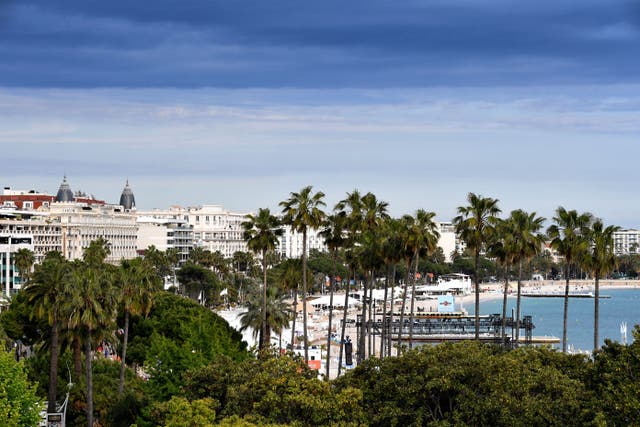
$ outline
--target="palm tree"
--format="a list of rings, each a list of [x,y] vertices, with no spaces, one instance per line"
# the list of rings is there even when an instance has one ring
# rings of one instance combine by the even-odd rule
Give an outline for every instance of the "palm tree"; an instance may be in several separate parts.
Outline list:
[[[262,326],[264,321],[262,313],[266,312],[267,326],[264,330],[266,331],[264,341],[270,343],[271,332],[282,333],[283,328],[289,325],[291,314],[291,309],[288,303],[285,301],[286,295],[277,288],[268,288],[266,310],[264,312],[260,297],[254,294],[247,299],[247,311],[240,315],[240,332],[250,328],[252,329],[254,338],[258,335],[258,331],[262,330]]]
[[[312,186],[308,186],[297,192],[291,192],[289,199],[283,201],[279,204],[282,208],[283,218],[283,223],[291,226],[292,230],[302,233],[303,243],[302,257],[303,261],[303,327],[304,345],[305,363],[308,363],[307,313],[306,302],[308,285],[307,282],[307,235],[308,229],[318,229],[322,224],[326,215],[321,208],[325,206],[324,197],[324,193],[319,191],[314,194],[312,190]]]
[[[391,346],[392,338],[391,329],[387,330],[386,325],[390,325],[393,323],[393,311],[396,264],[402,260],[402,247],[403,243],[402,236],[402,224],[400,220],[391,218],[384,222],[383,232],[384,238],[382,250],[383,256],[388,272],[384,292],[384,305],[383,325],[385,325],[383,329],[386,340],[382,340],[380,353],[382,358],[385,345],[387,348],[387,356],[391,356]],[[391,282],[391,297],[389,314],[386,318],[387,312],[386,305],[387,307],[389,282]]]
[[[262,295],[263,297],[262,309],[263,321],[259,343],[260,350],[265,350],[269,345],[269,341],[266,341],[268,332],[267,325],[267,253],[275,249],[279,236],[283,234],[279,219],[272,215],[268,208],[261,208],[255,216],[251,214],[247,215],[247,220],[242,223],[243,231],[243,236],[247,243],[248,248],[255,253],[262,255],[263,283]]]
[[[413,216],[406,214],[400,220],[400,235],[402,240],[401,253],[406,265],[406,274],[403,286],[402,295],[402,299],[397,340],[398,346],[399,349],[403,349],[402,342],[402,334],[404,326],[404,319],[406,307],[406,300],[408,293],[408,286],[410,279],[411,264],[414,254],[414,239],[411,231],[415,225],[415,219]]]
[[[296,337],[295,335],[296,329],[297,308],[298,300],[299,285],[302,280],[301,273],[302,270],[301,265],[301,260],[296,258],[297,259],[287,259],[280,264],[281,272],[279,279],[281,289],[291,291],[293,294],[293,300],[291,312],[292,316],[291,323],[291,338],[290,342],[293,350]]]
[[[362,317],[363,327],[361,337],[362,350],[360,358],[364,361],[364,343],[368,337],[368,346],[369,354],[372,354],[372,336],[369,332],[369,328],[373,317],[373,290],[375,283],[375,274],[378,267],[383,263],[381,241],[379,237],[382,223],[389,218],[388,212],[388,202],[378,200],[374,193],[369,192],[362,197],[362,222],[361,244],[366,250],[362,251],[364,258],[360,260],[360,264],[365,270],[370,272],[369,277],[371,282],[369,288],[369,297],[367,302],[369,313],[369,319],[367,322],[365,308],[363,303]],[[363,292],[366,297],[367,290],[366,279]]]
[[[123,394],[129,326],[130,315],[148,315],[153,304],[154,294],[161,289],[161,283],[152,266],[148,261],[138,258],[131,260],[122,260],[119,271],[118,280],[121,294],[120,298],[124,308],[124,331],[119,383],[118,392],[120,396]]]
[[[588,228],[592,221],[592,215],[588,213],[578,214],[576,210],[567,211],[564,207],[557,207],[556,214],[553,219],[554,223],[548,229],[548,235],[551,239],[551,246],[565,259],[565,291],[563,313],[563,326],[562,349],[563,353],[567,351],[567,327],[570,273],[571,266],[580,259],[588,249],[588,243],[586,239]]]
[[[94,342],[103,338],[107,331],[112,331],[116,316],[117,302],[117,297],[112,285],[111,270],[97,264],[79,264],[71,274],[70,294],[64,303],[68,329],[79,331],[80,336],[84,339],[85,352],[86,393],[87,405],[86,410],[88,427],[93,427],[93,393],[92,370],[92,353],[94,346]],[[95,257],[92,262],[96,261]]]
[[[357,263],[357,259],[354,253],[356,242],[359,235],[362,222],[362,198],[359,191],[355,188],[351,193],[347,193],[346,198],[340,201],[335,205],[334,210],[340,215],[344,217],[346,229],[346,237],[343,243],[343,247],[345,250],[345,257],[348,267],[347,282],[345,292],[345,301],[343,311],[340,346],[338,369],[338,377],[341,372],[343,355],[344,351],[346,324],[348,311],[349,289],[351,277],[351,273],[355,275]]]
[[[22,279],[22,287],[29,282],[30,275],[35,259],[34,253],[30,250],[26,248],[21,248],[15,253],[14,257],[15,265],[18,270],[19,274]]]
[[[329,319],[327,339],[326,379],[329,380],[331,353],[331,337],[334,299],[334,293],[336,285],[337,255],[339,249],[343,246],[345,239],[345,217],[339,214],[334,214],[327,217],[322,230],[320,234],[332,255],[333,263],[333,273],[331,278],[330,289],[329,314]]]
[[[496,226],[496,237],[492,243],[488,246],[488,252],[492,257],[496,259],[498,263],[504,267],[504,283],[502,309],[502,317],[501,332],[503,345],[506,345],[507,339],[506,333],[507,299],[509,289],[510,267],[514,262],[516,255],[516,248],[514,242],[513,222],[508,219],[498,219]]]
[[[590,247],[589,251],[585,255],[582,261],[582,265],[592,274],[595,280],[594,321],[594,351],[599,348],[599,283],[601,278],[615,268],[617,263],[617,259],[614,253],[614,245],[613,234],[621,228],[617,226],[610,226],[604,227],[603,223],[600,219],[596,219],[591,226],[588,236]]]
[[[457,233],[461,239],[465,242],[468,249],[473,253],[474,259],[475,308],[475,339],[479,341],[479,313],[480,309],[479,298],[480,289],[479,284],[479,269],[480,255],[492,237],[495,231],[496,217],[501,211],[498,207],[498,200],[491,198],[469,193],[467,197],[468,206],[459,206],[457,210],[458,214],[453,221]]]
[[[418,268],[419,260],[421,255],[431,255],[437,247],[439,236],[437,229],[437,225],[434,220],[435,212],[428,212],[422,209],[416,210],[414,225],[410,231],[413,250],[413,257],[415,261],[415,266],[412,284],[412,290],[410,314],[409,347],[411,350],[413,343],[413,332],[415,309],[415,289],[418,272]]]
[[[32,316],[41,319],[46,319],[51,329],[50,342],[51,355],[50,360],[48,396],[48,412],[56,412],[57,383],[58,379],[59,335],[63,317],[61,308],[68,292],[70,268],[69,264],[58,251],[48,252],[42,263],[35,268],[33,278],[23,290],[29,302],[33,307]]]
[[[511,212],[509,219],[511,235],[511,241],[513,245],[513,262],[518,264],[518,276],[517,291],[515,335],[516,345],[519,345],[521,308],[521,294],[523,271],[523,263],[530,261],[541,252],[544,242],[544,236],[539,233],[543,226],[545,218],[541,217],[537,217],[535,212],[528,213],[520,209]]]

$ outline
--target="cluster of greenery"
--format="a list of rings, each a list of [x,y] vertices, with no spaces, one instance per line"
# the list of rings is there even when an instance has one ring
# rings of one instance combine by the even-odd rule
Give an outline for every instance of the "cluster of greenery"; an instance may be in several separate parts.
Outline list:
[[[2,337],[21,355],[24,348],[35,349],[35,355],[26,360],[26,371],[40,396],[47,395],[51,412],[62,398],[71,377],[68,425],[294,425],[437,425],[460,424],[478,425],[577,424],[599,424],[615,418],[617,424],[636,419],[638,392],[628,379],[636,378],[638,347],[608,343],[590,359],[537,349],[512,349],[469,343],[412,350],[415,299],[403,299],[399,323],[408,315],[409,337],[383,335],[377,350],[363,321],[356,347],[358,367],[332,382],[319,380],[308,368],[307,305],[302,303],[304,336],[296,338],[294,308],[312,292],[327,289],[330,294],[354,281],[363,285],[362,319],[373,319],[373,288],[384,288],[385,304],[390,298],[389,288],[400,282],[405,295],[415,295],[415,286],[440,274],[460,271],[474,276],[477,316],[481,279],[504,277],[506,290],[512,277],[518,279],[518,321],[522,279],[534,273],[562,275],[567,281],[583,272],[595,278],[597,296],[599,279],[612,272],[619,261],[624,275],[640,269],[640,261],[632,256],[618,261],[613,255],[612,233],[618,228],[605,225],[591,215],[559,208],[545,235],[542,229],[544,218],[518,209],[501,219],[497,200],[469,193],[468,204],[460,207],[453,224],[467,247],[447,264],[440,248],[434,212],[421,211],[391,219],[387,204],[371,193],[350,192],[330,212],[324,212],[324,195],[308,186],[281,202],[282,215],[278,217],[265,208],[248,217],[242,226],[250,253],[238,252],[230,259],[197,247],[183,263],[176,252],[148,248],[143,259],[124,261],[118,266],[105,264],[109,244],[101,238],[90,245],[81,261],[68,262],[59,253],[51,253],[32,272],[33,254],[21,250],[16,256],[16,266],[25,282],[24,290],[12,299],[10,309],[1,315]],[[258,358],[247,350],[239,335],[209,309],[238,303],[247,306],[241,320],[242,329],[251,328],[259,340]],[[302,259],[280,259],[273,251],[285,224],[303,235]],[[271,355],[272,336],[291,326],[291,343],[303,343],[304,358]],[[306,251],[306,236],[309,229],[320,229],[329,252]],[[557,266],[542,249],[545,240],[565,259]],[[172,294],[158,290],[166,277],[176,284]],[[393,342],[407,342],[397,357],[390,357]],[[27,390],[33,390],[14,369],[11,376]],[[596,296],[594,342],[598,342],[598,300]],[[116,353],[118,360],[100,356],[102,347]],[[346,292],[340,341],[345,342]],[[342,373],[343,346],[338,358],[338,376]],[[563,340],[566,344],[567,294]],[[329,336],[324,351],[330,351],[332,342]],[[393,322],[393,311],[382,311]],[[284,300],[293,295],[293,306]]]

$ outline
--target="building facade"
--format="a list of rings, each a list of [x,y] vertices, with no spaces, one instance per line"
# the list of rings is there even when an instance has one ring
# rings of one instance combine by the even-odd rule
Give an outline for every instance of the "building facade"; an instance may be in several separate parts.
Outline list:
[[[15,265],[15,254],[21,249],[27,249],[33,251],[33,236],[25,234],[0,233],[0,284],[6,296],[9,297],[20,289],[22,285],[22,280]]]
[[[180,266],[188,260],[190,253],[193,248],[193,227],[184,220],[171,218],[157,218],[150,216],[137,216],[137,225],[138,225],[136,242],[137,252],[142,253],[151,246],[161,251],[166,251],[169,249],[175,249],[178,255]]]
[[[632,229],[622,229],[613,233],[614,246],[614,252],[616,256],[634,254],[640,254],[640,230]]]

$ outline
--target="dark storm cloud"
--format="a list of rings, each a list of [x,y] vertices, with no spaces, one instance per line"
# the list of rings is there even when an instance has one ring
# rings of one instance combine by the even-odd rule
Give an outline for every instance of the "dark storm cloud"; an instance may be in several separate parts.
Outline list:
[[[294,1],[180,1],[158,0],[151,2],[57,1],[42,0],[7,3],[0,7],[0,86],[125,87],[380,87],[447,85],[514,85],[576,82],[585,83],[636,82],[640,69],[640,8],[635,2],[605,1],[560,2],[547,0],[528,3],[496,0],[483,2],[454,0],[393,2],[380,0],[304,2]]]

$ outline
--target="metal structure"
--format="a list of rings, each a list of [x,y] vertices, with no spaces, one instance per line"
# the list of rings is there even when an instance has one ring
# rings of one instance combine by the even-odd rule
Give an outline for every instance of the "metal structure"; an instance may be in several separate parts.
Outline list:
[[[475,316],[470,316],[459,313],[454,313],[450,315],[416,315],[413,320],[413,341],[418,342],[435,342],[458,341],[474,339],[475,333]],[[479,318],[480,340],[484,342],[492,342],[501,344],[505,342],[507,346],[514,347],[516,322],[513,317],[508,317],[506,321],[507,335],[505,339],[501,336],[502,316],[498,314],[484,315]],[[398,332],[402,332],[403,341],[408,341],[410,329],[410,319],[405,318],[401,326],[397,316],[394,316],[394,321],[390,323],[387,317],[385,324],[381,320],[367,321],[364,326],[368,334],[385,336],[397,341]],[[533,341],[533,331],[535,327],[530,316],[524,316],[520,321],[519,328],[523,331],[524,345],[530,345]],[[363,328],[361,315],[357,315],[356,324],[357,337],[356,342],[360,342],[360,335]]]

